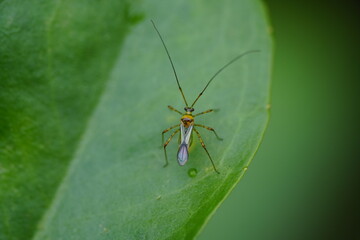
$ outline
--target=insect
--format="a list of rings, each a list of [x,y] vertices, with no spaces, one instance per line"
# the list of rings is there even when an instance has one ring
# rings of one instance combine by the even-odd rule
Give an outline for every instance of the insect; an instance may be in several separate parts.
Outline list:
[[[257,50],[253,50],[245,52],[239,55],[226,64],[222,67],[213,75],[200,93],[190,106],[187,101],[180,85],[179,81],[173,62],[171,58],[168,50],[162,37],[153,20],[151,20],[152,24],[160,39],[162,43],[171,64],[178,87],[183,99],[185,104],[184,108],[185,112],[180,111],[171,106],[168,106],[169,109],[181,115],[180,124],[177,124],[162,131],[162,145],[164,150],[165,158],[165,163],[164,167],[168,166],[168,159],[167,155],[166,148],[172,139],[176,134],[180,132],[180,143],[177,154],[177,158],[178,162],[181,166],[185,165],[189,158],[189,146],[191,145],[193,132],[195,132],[200,142],[202,147],[205,151],[212,164],[214,171],[219,174],[219,172],[216,167],[213,160],[208,151],[200,134],[196,128],[197,127],[203,128],[213,132],[218,140],[222,140],[213,128],[199,124],[195,124],[195,117],[208,113],[216,111],[214,109],[210,109],[193,115],[194,110],[194,106],[198,100],[203,94],[209,85],[217,75],[227,67],[239,59],[243,56],[255,52],[260,52]],[[164,144],[164,134],[172,129],[176,129],[170,136]]]

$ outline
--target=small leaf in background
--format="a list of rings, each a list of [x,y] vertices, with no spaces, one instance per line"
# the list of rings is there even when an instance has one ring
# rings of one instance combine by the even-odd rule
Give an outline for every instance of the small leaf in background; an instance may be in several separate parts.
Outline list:
[[[268,119],[269,89],[271,57],[271,42],[263,6],[257,1],[242,0],[219,2],[199,1],[145,2],[129,5],[124,2],[112,1],[91,4],[86,1],[45,3],[36,7],[34,3],[3,3],[0,10],[7,13],[1,15],[2,51],[5,57],[1,61],[1,115],[0,190],[1,210],[0,239],[65,239],[190,239],[196,235],[217,207],[243,175],[260,143]],[[184,107],[169,63],[160,41],[149,20],[155,21],[170,51],[186,97],[192,102],[215,72],[232,58],[247,50],[258,50],[262,52],[247,55],[224,71],[214,80],[195,106],[196,113],[212,108],[220,108],[219,112],[197,117],[197,123],[214,127],[224,140],[220,142],[208,131],[199,129],[221,175],[215,173],[209,160],[195,136],[188,163],[182,168],[176,162],[177,139],[168,146],[169,166],[163,169],[164,155],[160,147],[161,131],[179,122],[179,115],[168,110],[166,106],[171,105],[179,109]]]

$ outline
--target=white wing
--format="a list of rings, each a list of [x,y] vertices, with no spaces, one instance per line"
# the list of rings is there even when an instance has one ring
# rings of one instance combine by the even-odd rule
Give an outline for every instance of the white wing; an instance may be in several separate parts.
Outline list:
[[[189,156],[188,150],[190,141],[191,134],[193,129],[193,126],[188,127],[190,128],[185,128],[182,124],[181,126],[181,142],[177,155],[178,159],[178,163],[182,166],[183,164],[184,166],[187,161]]]
[[[181,144],[185,144],[189,145],[191,135],[193,128],[193,126],[188,127],[190,128],[185,128],[181,123],[180,129],[181,127]]]

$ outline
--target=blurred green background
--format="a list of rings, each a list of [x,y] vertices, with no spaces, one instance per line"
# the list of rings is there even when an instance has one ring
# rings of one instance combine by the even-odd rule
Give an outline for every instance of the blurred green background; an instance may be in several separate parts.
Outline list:
[[[357,153],[359,138],[358,133],[359,85],[360,78],[359,53],[359,6],[356,2],[346,1],[291,1],[270,0],[266,1],[273,28],[275,43],[275,53],[272,92],[272,107],[270,123],[264,140],[246,175],[229,197],[219,209],[199,236],[199,240],[224,239],[360,239],[359,228],[358,195],[359,189],[357,181],[359,155]]]

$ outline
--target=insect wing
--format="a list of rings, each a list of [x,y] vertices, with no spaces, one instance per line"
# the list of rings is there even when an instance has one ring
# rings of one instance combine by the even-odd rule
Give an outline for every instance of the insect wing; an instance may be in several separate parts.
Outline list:
[[[178,162],[181,166],[185,165],[188,159],[189,155],[188,150],[190,141],[191,133],[192,135],[193,126],[188,127],[190,128],[185,128],[182,124],[181,127],[181,144],[180,144],[177,156],[178,158]]]
[[[184,144],[181,144],[178,151],[177,158],[178,156],[178,161],[179,165],[183,166],[184,165],[185,165],[187,161],[189,156],[188,149],[188,145]]]
[[[192,134],[193,126],[191,126],[187,128],[186,128],[182,125],[180,125],[181,135],[181,144],[185,144],[189,145],[191,134]]]

